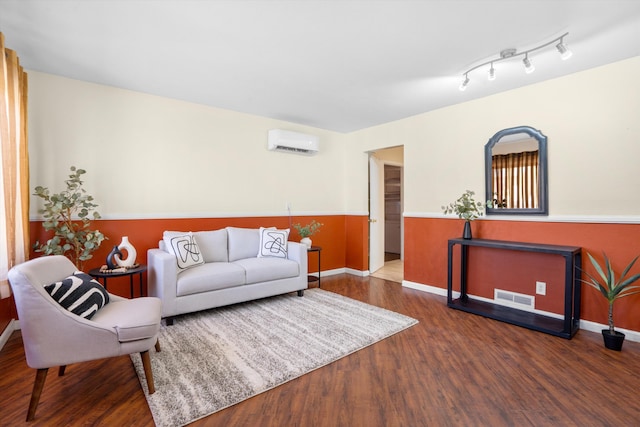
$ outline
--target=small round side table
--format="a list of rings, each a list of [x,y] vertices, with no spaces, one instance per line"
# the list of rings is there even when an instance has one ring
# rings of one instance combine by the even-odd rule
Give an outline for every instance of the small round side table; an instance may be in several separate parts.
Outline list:
[[[311,246],[311,247],[307,249],[308,253],[313,252],[317,252],[318,256],[318,269],[317,276],[315,275],[308,275],[308,283],[311,283],[317,281],[318,283],[318,288],[322,287],[321,286],[321,277],[320,279],[321,271],[321,252],[322,248],[318,246]]]
[[[134,296],[133,288],[134,284],[134,275],[138,274],[139,278],[140,296],[144,296],[143,291],[143,273],[147,270],[147,266],[142,264],[135,268],[129,269],[123,272],[113,272],[101,271],[100,268],[95,268],[89,271],[89,274],[93,277],[97,279],[102,279],[104,288],[107,289],[107,279],[109,278],[122,277],[129,276],[130,282],[130,297],[133,298]]]

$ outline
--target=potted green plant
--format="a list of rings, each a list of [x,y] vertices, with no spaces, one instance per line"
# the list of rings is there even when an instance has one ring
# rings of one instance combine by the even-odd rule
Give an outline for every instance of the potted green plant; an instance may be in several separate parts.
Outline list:
[[[626,277],[638,258],[638,256],[631,261],[625,268],[620,276],[617,278],[610,261],[605,252],[603,255],[605,264],[603,268],[593,256],[587,252],[590,261],[597,273],[598,277],[593,276],[586,271],[582,270],[588,279],[581,281],[592,287],[600,292],[608,302],[608,329],[603,329],[602,331],[605,347],[612,350],[621,351],[625,336],[622,332],[615,331],[613,315],[614,315],[614,302],[618,299],[635,294],[640,293],[640,286],[630,286],[640,278],[640,274],[636,274],[630,277]]]
[[[313,220],[310,223],[304,226],[298,223],[292,226],[297,230],[301,237],[301,243],[305,244],[309,249],[312,244],[310,237],[318,231],[323,224]]]
[[[50,255],[65,255],[74,263],[79,270],[83,269],[85,261],[92,258],[92,253],[99,248],[105,237],[100,231],[91,229],[91,220],[99,219],[100,215],[95,209],[98,205],[93,202],[93,197],[87,194],[80,176],[87,172],[71,165],[69,179],[65,181],[66,189],[59,193],[51,194],[48,188],[40,186],[35,187],[34,195],[44,200],[44,208],[38,211],[44,217],[43,226],[45,230],[53,232],[53,237],[41,244],[38,240],[34,245],[35,251]]]
[[[465,220],[463,235],[464,239],[472,239],[471,226],[470,222],[484,215],[483,208],[492,206],[492,201],[487,201],[486,203],[480,202],[476,202],[474,198],[475,192],[467,189],[457,200],[446,206],[442,206],[444,214],[456,214],[461,219]]]

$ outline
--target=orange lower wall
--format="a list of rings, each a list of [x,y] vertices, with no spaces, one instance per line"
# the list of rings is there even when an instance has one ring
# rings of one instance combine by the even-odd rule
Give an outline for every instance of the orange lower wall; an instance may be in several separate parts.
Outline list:
[[[368,216],[345,216],[346,241],[345,252],[345,267],[351,269],[362,271],[368,270],[368,257],[369,253],[368,242],[368,235],[369,231],[368,224]]]
[[[292,229],[290,240],[299,241],[300,237],[291,224],[297,223],[306,224],[313,219],[324,224],[321,230],[312,237],[313,245],[322,247],[321,258],[321,267],[323,271],[336,269],[347,268],[363,271],[368,269],[368,227],[367,216],[331,215],[307,217],[296,216],[290,221],[288,216],[278,217],[206,218],[186,219],[98,220],[93,228],[98,229],[109,238],[86,264],[83,269],[88,270],[103,265],[110,250],[121,241],[122,236],[127,236],[136,249],[138,262],[146,264],[146,250],[157,247],[164,230],[191,231],[220,229],[229,226],[257,228],[261,226],[273,226]],[[0,333],[4,332],[11,319],[17,318],[13,298],[0,300]],[[129,296],[129,278],[111,278],[109,282],[109,291],[122,296]],[[41,221],[31,221],[30,226],[31,243],[47,240],[48,236],[44,231]],[[309,260],[309,272],[317,272],[317,254],[311,254]],[[31,251],[30,258],[37,257],[41,254]]]
[[[587,250],[598,258],[604,250],[614,261],[614,268],[621,269],[634,257],[640,253],[640,225],[630,224],[530,222],[520,221],[478,220],[472,224],[474,237],[491,239],[578,246],[583,247],[583,267],[592,272],[585,255]],[[535,280],[547,282],[547,296],[536,296],[537,307],[543,310],[560,313],[562,309],[561,300],[563,296],[563,267],[561,262],[549,255],[514,253],[489,249],[474,248],[470,272],[469,292],[492,299],[494,286],[521,293],[535,295]],[[146,251],[157,246],[164,230],[192,231],[222,228],[228,226],[246,227],[275,226],[279,228],[290,228],[289,217],[277,217],[170,219],[124,220],[99,220],[95,226],[110,238],[86,265],[86,270],[103,265],[107,255],[113,246],[119,244],[121,237],[126,235],[137,249],[139,262],[146,263]],[[405,265],[404,280],[446,289],[447,277],[447,240],[462,235],[462,220],[430,218],[410,218],[405,218]],[[322,270],[346,268],[362,271],[368,270],[368,224],[366,215],[327,215],[310,217],[294,217],[293,223],[308,223],[312,218],[324,224],[320,232],[312,237],[314,245],[322,247]],[[581,309],[583,319],[607,324],[606,302],[594,289],[583,286]],[[640,331],[640,316],[632,315],[632,305],[640,303],[640,294],[617,301],[615,319],[617,327]],[[128,278],[120,281],[111,278],[108,289],[117,294],[128,296]],[[40,222],[31,222],[31,241],[46,238]],[[16,314],[7,315],[7,299],[0,302],[0,327]],[[310,258],[309,270],[317,270],[315,258]],[[297,241],[300,237],[292,229],[291,240]]]
[[[636,256],[640,254],[640,224],[628,224],[506,221],[491,220],[476,220],[472,225],[474,237],[479,238],[583,247],[583,268],[590,273],[594,273],[586,256],[587,251],[601,261],[603,250],[612,259],[614,268],[620,271]],[[535,296],[541,310],[561,313],[564,281],[561,258],[542,254],[521,253],[481,248],[471,248],[474,250],[469,272],[469,293],[493,299],[493,286],[512,291],[535,295],[535,280],[547,281],[547,296]],[[462,236],[463,220],[430,218],[405,218],[405,280],[447,289],[447,240]],[[607,301],[595,290],[583,284],[581,305],[582,319],[607,324]],[[640,294],[616,301],[614,319],[617,327],[640,331],[640,316],[634,315],[632,308],[640,303]],[[640,264],[633,270],[640,273]]]
[[[187,219],[97,220],[93,228],[98,229],[109,238],[86,264],[84,269],[88,270],[105,264],[106,257],[113,247],[120,243],[122,236],[127,236],[136,249],[138,262],[146,264],[146,254],[148,249],[157,247],[164,230],[192,231],[220,229],[229,226],[258,228],[272,226],[292,229],[290,240],[299,242],[300,238],[297,232],[291,225],[297,223],[306,224],[313,219],[324,224],[319,232],[312,236],[313,246],[322,246],[321,261],[322,270],[338,269],[346,267],[364,271],[368,262],[367,253],[367,216],[325,215],[323,216],[303,217],[295,216],[291,222],[288,216],[278,217],[207,218]],[[117,294],[129,296],[128,278],[109,279],[109,291]],[[46,240],[47,236],[39,220],[30,223],[31,241]],[[309,260],[309,272],[317,271],[317,259],[313,253]],[[38,257],[40,253],[32,253],[30,257]]]
[[[539,253],[533,253],[485,248],[470,248],[469,252],[468,273],[468,293],[490,299],[494,298],[494,288],[507,290],[523,294],[535,296],[535,308],[541,310],[560,314],[564,314],[564,298],[565,292],[564,271],[564,258],[558,255]],[[536,295],[536,281],[546,282],[546,295]]]

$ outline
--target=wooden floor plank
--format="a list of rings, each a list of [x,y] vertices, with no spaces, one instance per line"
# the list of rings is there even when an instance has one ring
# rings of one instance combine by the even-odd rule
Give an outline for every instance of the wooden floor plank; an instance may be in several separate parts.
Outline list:
[[[380,279],[339,275],[323,277],[322,285],[324,289],[408,315],[421,321],[418,325],[274,389],[193,423],[193,426],[458,426],[631,426],[640,424],[640,403],[636,391],[640,382],[640,343],[625,342],[622,353],[605,350],[599,334],[581,331],[571,341],[447,308],[445,298],[402,287],[398,284]],[[55,369],[49,373],[34,422],[26,424],[25,419],[35,371],[26,366],[20,333],[15,331],[0,353],[3,374],[0,378],[0,426],[96,425],[154,426],[153,420],[131,362],[127,356],[69,366],[64,377],[58,377]]]

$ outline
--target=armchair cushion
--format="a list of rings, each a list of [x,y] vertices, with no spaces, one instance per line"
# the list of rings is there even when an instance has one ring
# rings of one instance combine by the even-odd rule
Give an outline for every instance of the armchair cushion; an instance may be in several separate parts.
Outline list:
[[[98,324],[107,327],[114,328],[121,343],[146,339],[154,337],[158,332],[160,328],[160,321],[161,303],[160,299],[152,297],[141,297],[133,299],[123,299],[112,302],[98,313],[92,320]]]
[[[83,318],[90,319],[97,313],[97,311],[109,303],[109,295],[102,285],[87,274],[77,270],[73,275],[69,276],[62,280],[45,286],[44,287],[48,294],[59,304],[67,310]]]

